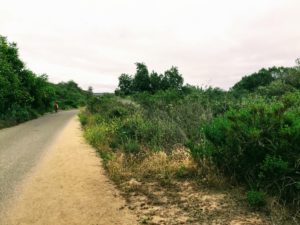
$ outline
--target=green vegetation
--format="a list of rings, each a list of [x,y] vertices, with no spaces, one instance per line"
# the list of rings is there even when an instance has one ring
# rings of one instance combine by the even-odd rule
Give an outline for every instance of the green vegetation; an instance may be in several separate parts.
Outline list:
[[[122,74],[119,78],[119,86],[115,93],[96,97],[92,97],[92,90],[84,91],[73,81],[55,84],[49,82],[46,75],[39,76],[30,71],[19,58],[16,44],[8,42],[5,37],[0,36],[0,128],[19,123],[36,117],[46,112],[52,111],[54,102],[57,101],[61,109],[75,108],[80,106],[87,105],[86,109],[80,113],[79,118],[84,129],[86,138],[98,151],[103,160],[108,173],[115,182],[120,183],[133,177],[139,180],[148,179],[158,180],[163,185],[170,185],[172,180],[193,179],[209,185],[221,187],[227,183],[243,186],[247,189],[246,198],[252,208],[265,207],[269,198],[272,198],[292,211],[295,221],[299,221],[300,207],[300,60],[296,61],[296,67],[272,67],[244,77],[228,91],[210,87],[206,89],[183,84],[183,77],[175,66],[161,74],[154,71],[150,73],[144,63],[137,63],[135,75]]]
[[[15,43],[9,43],[5,37],[0,36],[0,128],[3,127],[19,123],[30,119],[35,118],[39,115],[53,110],[54,101],[57,101],[61,109],[75,108],[85,104],[88,94],[86,91],[81,90],[75,82],[71,81],[64,83],[55,84],[51,83],[47,80],[47,75],[38,76],[28,69],[23,62],[19,59],[17,47]]]
[[[260,207],[265,205],[266,204],[265,195],[264,193],[256,191],[250,191],[248,192],[247,193],[247,198],[248,202],[251,207]]]
[[[210,156],[214,163],[228,176],[232,176],[241,182],[246,183],[252,188],[259,190],[261,189],[278,196],[286,202],[295,203],[300,197],[297,185],[299,181],[299,164],[300,154],[299,150],[300,136],[300,92],[284,94],[281,98],[275,99],[258,98],[245,99],[238,109],[230,109],[222,115],[215,118],[209,123],[203,125],[203,130],[206,140],[201,149],[210,149]]]
[[[126,74],[122,74],[119,78],[119,87],[116,91],[116,95],[127,95],[135,93],[138,93],[146,91],[151,93],[155,93],[161,90],[166,90],[170,89],[177,90],[181,90],[183,85],[183,79],[181,75],[176,67],[172,67],[172,68],[159,75],[154,71],[149,75],[148,69],[145,64],[141,63],[136,63],[136,72],[134,76]]]
[[[117,182],[135,177],[140,179],[153,177],[167,183],[171,179],[186,179],[190,178],[204,180],[210,184],[219,185],[230,181],[248,188],[247,199],[250,206],[260,207],[265,205],[267,196],[277,199],[281,204],[285,205],[298,215],[300,203],[300,148],[300,66],[298,59],[296,66],[291,68],[282,67],[266,69],[245,77],[228,91],[210,87],[206,89],[183,84],[183,79],[175,66],[161,75],[153,71],[150,75],[145,64],[137,63],[137,70],[134,76],[122,74],[119,79],[119,87],[115,93],[121,97],[110,95],[95,98],[89,102],[87,110],[81,113],[80,117],[85,130],[87,140],[96,147],[104,158],[106,167],[111,177]]]

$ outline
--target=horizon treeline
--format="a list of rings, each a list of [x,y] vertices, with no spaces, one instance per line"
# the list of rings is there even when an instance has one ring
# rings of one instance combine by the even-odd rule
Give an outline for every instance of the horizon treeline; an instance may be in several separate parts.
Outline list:
[[[177,90],[179,91],[190,88],[198,88],[200,87],[189,84],[184,85],[184,79],[177,67],[173,66],[162,74],[152,71],[150,74],[147,66],[143,63],[135,63],[136,67],[136,73],[133,75],[126,74],[124,73],[119,76],[118,81],[119,79],[118,87],[115,91],[115,95],[130,95],[136,93],[148,92],[153,94],[159,91],[173,90]],[[264,68],[260,69],[259,71],[249,75],[244,76],[227,91],[224,90],[218,87],[208,87],[208,89],[213,89],[225,92],[230,92],[249,93],[257,91],[263,92],[265,87],[271,84],[272,89],[277,89],[279,95],[280,93],[280,88],[282,93],[288,91],[294,90],[300,87],[300,78],[296,75],[299,73],[300,63],[300,59],[296,59],[296,66],[292,67],[284,67],[282,66],[278,67],[274,66],[268,69]]]
[[[164,74],[159,74],[153,70],[150,74],[147,67],[144,63],[136,63],[136,72],[134,76],[126,74],[122,74],[119,78],[119,82],[118,89],[114,92],[118,95],[128,95],[139,92],[145,92],[143,91],[154,93],[161,90],[166,90],[171,89],[178,90],[182,90],[184,80],[182,76],[179,72],[177,67],[172,66],[169,70],[165,71]]]
[[[73,81],[63,82],[56,84],[49,82],[47,74],[39,75],[36,74],[26,67],[23,61],[19,58],[18,49],[16,43],[8,43],[7,38],[0,35],[0,128],[3,127],[19,123],[36,117],[46,112],[53,111],[53,102],[57,100],[61,109],[74,108],[84,105],[89,94],[88,92],[83,90]]]

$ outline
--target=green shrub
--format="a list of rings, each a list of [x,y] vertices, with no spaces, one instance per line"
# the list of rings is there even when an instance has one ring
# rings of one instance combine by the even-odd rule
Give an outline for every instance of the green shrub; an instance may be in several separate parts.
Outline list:
[[[288,162],[282,160],[281,157],[271,156],[267,155],[261,166],[262,176],[265,178],[263,179],[268,179],[269,176],[273,178],[277,176],[277,178],[280,178],[289,172],[288,163]]]
[[[145,145],[149,147],[158,146],[160,146],[166,149],[171,149],[173,145],[177,144],[181,144],[185,142],[186,140],[186,136],[184,132],[178,125],[175,121],[165,119],[165,120],[161,119],[147,118],[141,125],[137,130],[137,134],[138,140]]]
[[[140,152],[140,146],[137,142],[133,140],[130,140],[126,143],[125,143],[123,147],[125,152],[128,153],[135,154]]]
[[[26,121],[32,118],[32,113],[31,115],[30,108],[28,107],[22,107],[21,105],[17,105],[17,103],[15,106],[14,104],[10,110],[9,109],[10,113],[10,118],[18,123]]]
[[[82,125],[82,126],[86,126],[88,122],[88,117],[85,113],[81,112],[80,114],[79,112],[79,116],[78,114],[80,122]]]
[[[181,178],[185,178],[191,175],[189,170],[187,169],[185,165],[181,165],[177,171],[176,172],[176,177]]]
[[[257,191],[248,191],[247,194],[247,200],[249,204],[252,207],[256,207],[254,208],[264,206],[266,204],[265,195],[264,193]]]
[[[122,144],[119,139],[115,138],[113,138],[113,139],[109,141],[109,147],[114,150],[116,149]]]
[[[106,143],[108,135],[107,134],[108,129],[107,128],[104,123],[100,125],[97,125],[86,128],[85,132],[85,136],[88,141],[91,145],[95,147],[99,147],[102,144]]]
[[[283,200],[295,204],[299,204],[299,199],[300,195],[295,183],[299,182],[299,163],[296,162],[300,157],[299,147],[300,139],[300,120],[299,93],[285,94],[281,99],[273,100],[262,98],[256,98],[248,99],[242,103],[239,108],[229,110],[222,116],[217,117],[210,123],[203,126],[203,133],[208,141],[206,147],[213,150],[211,156],[216,165],[226,174],[234,177],[238,180],[247,184],[251,187],[261,188],[272,194],[277,195]],[[203,151],[200,149],[196,150],[197,153]]]
[[[129,111],[124,107],[117,106],[119,107],[112,108],[109,113],[109,117],[112,118],[119,117],[123,117],[129,114]]]
[[[195,143],[190,140],[186,142],[185,145],[190,151],[190,153],[192,157],[196,162],[201,163],[203,159],[211,157],[213,150],[212,146],[207,143],[201,142],[203,143]]]
[[[110,152],[103,151],[99,151],[100,156],[105,164],[113,158],[112,154],[108,153]]]

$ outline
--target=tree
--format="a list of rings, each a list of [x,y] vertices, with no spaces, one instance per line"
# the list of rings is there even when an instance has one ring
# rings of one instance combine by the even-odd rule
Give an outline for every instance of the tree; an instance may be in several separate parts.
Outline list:
[[[299,70],[297,66],[294,68],[290,68],[288,73],[283,79],[283,81],[287,84],[292,86],[298,89],[300,88],[300,68]]]
[[[91,99],[93,96],[93,87],[91,86],[88,87],[87,96],[87,100]]]
[[[119,86],[118,84],[120,94],[123,95],[127,95],[132,93],[133,91],[133,80],[131,76],[127,74],[121,74],[121,76],[119,78]]]
[[[6,38],[0,35],[0,101],[0,117],[5,114],[9,110],[12,108],[12,105],[18,105],[27,103],[28,95],[25,88],[21,86],[22,84],[22,76],[26,74],[21,74],[24,65],[18,58],[18,50],[15,43],[12,44],[8,43]]]
[[[296,64],[296,68],[300,69],[300,58],[298,58],[295,60]]]
[[[92,94],[93,94],[93,87],[91,86],[88,87],[88,92]]]
[[[149,92],[154,93],[160,90],[169,90],[167,89],[179,90],[181,91],[183,87],[183,78],[181,74],[179,74],[177,67],[172,66],[170,70],[165,71],[164,75],[156,73],[155,71],[152,71],[150,75],[149,74],[147,67],[144,63],[136,63],[136,72],[133,78],[129,75],[123,73],[119,78],[118,89],[114,91],[118,95],[126,95],[131,94],[135,92],[137,93],[142,92]]]
[[[181,90],[183,85],[183,81],[184,81],[182,76],[179,72],[177,67],[172,66],[170,70],[165,71],[164,76],[162,80],[162,87],[164,90],[168,89],[172,89]]]
[[[162,81],[163,75],[157,75],[159,74],[153,71],[152,72],[150,75],[150,89],[152,93],[154,93],[158,91],[159,90],[161,90],[162,85]]]
[[[234,85],[232,89],[235,90],[241,91],[242,90],[246,90],[251,92],[255,91],[258,87],[262,86],[266,86],[268,85],[278,77],[280,76],[285,72],[281,69],[283,68],[272,67],[274,68],[264,69],[264,68],[260,70],[256,73],[254,73],[248,76],[244,76],[239,82]]]
[[[136,63],[136,73],[133,80],[133,87],[134,91],[138,92],[149,91],[150,91],[150,80],[149,73],[147,67],[144,63]]]

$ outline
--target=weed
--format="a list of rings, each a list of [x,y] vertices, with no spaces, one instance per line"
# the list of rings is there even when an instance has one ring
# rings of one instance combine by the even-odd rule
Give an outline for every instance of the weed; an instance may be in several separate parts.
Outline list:
[[[129,140],[128,142],[124,144],[124,148],[123,146],[125,152],[127,153],[136,154],[139,152],[140,152],[140,146],[137,142],[133,140]]]

